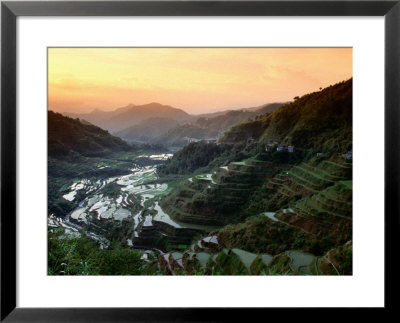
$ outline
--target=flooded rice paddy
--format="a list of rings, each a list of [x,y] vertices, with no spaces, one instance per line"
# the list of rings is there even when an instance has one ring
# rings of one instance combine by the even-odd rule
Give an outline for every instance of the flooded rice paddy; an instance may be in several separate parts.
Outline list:
[[[48,218],[49,227],[63,227],[66,232],[74,232],[74,234],[85,231],[88,236],[97,240],[102,240],[101,234],[82,229],[91,223],[100,228],[108,223],[132,226],[134,237],[139,237],[141,228],[154,226],[154,221],[163,222],[175,228],[210,229],[208,226],[182,223],[173,220],[161,207],[159,203],[160,198],[171,191],[174,183],[159,183],[155,165],[141,167],[133,163],[130,173],[115,177],[107,177],[95,180],[84,178],[75,180],[73,184],[68,187],[69,191],[61,197],[65,200],[74,204],[78,195],[81,199],[77,207],[73,210],[63,219],[53,216]],[[161,154],[157,155],[139,156],[161,161],[170,158],[172,154]],[[127,246],[134,247],[134,239],[126,239]],[[199,177],[211,181],[211,173]],[[101,165],[106,171],[107,165]]]

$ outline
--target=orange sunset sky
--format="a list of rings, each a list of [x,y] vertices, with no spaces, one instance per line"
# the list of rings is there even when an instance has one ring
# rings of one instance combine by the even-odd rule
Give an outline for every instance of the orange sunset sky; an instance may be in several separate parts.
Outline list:
[[[352,77],[352,48],[346,48],[49,48],[48,53],[48,108],[60,112],[70,112],[85,113],[95,109],[112,110],[132,103],[138,105],[155,102],[173,106],[194,114],[234,108],[252,107],[272,102],[283,102]]]

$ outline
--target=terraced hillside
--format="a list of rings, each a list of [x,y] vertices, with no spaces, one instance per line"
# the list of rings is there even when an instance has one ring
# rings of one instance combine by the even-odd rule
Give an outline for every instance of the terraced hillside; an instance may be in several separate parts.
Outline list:
[[[339,181],[335,185],[309,197],[307,197],[295,203],[290,212],[277,212],[276,217],[280,220],[300,228],[314,235],[328,235],[335,231],[347,237],[351,228],[352,212],[352,198],[351,181]]]
[[[339,161],[335,162],[327,160],[320,162],[312,161],[298,165],[292,166],[269,161],[262,161],[252,158],[239,162],[232,162],[225,166],[220,167],[212,173],[194,176],[176,186],[172,193],[161,201],[163,208],[174,218],[182,222],[197,223],[211,223],[219,225],[232,223],[249,215],[265,211],[275,210],[285,207],[301,198],[315,194],[327,187],[334,185],[337,181],[351,179],[351,163]]]
[[[332,248],[337,247],[352,239],[352,193],[351,164],[346,162],[341,163],[324,160],[318,164],[310,163],[293,167],[289,170],[279,174],[265,183],[259,191],[254,195],[247,211],[256,210],[257,216],[250,217],[244,222],[229,225],[219,230],[217,234],[221,245],[227,248],[241,248],[255,252],[268,252],[275,255],[287,249],[299,249],[320,255]]]
[[[320,158],[289,167],[283,171],[272,162],[250,159],[220,167],[211,173],[195,175],[176,185],[175,189],[161,200],[160,205],[171,220],[184,225],[200,226],[214,224],[215,229],[186,231],[182,235],[175,227],[173,231],[165,224],[157,223],[157,219],[153,217],[153,225],[150,229],[143,228],[139,240],[146,236],[150,239],[157,237],[159,243],[169,235],[169,241],[162,250],[175,250],[166,254],[161,253],[157,260],[157,267],[165,274],[221,274],[225,275],[270,274],[302,274],[309,275],[332,274],[351,274],[352,204],[352,174],[351,162],[336,157],[329,160]],[[250,208],[254,206],[254,200],[258,202],[257,207],[271,203],[281,206],[274,208],[263,208],[249,217]],[[206,235],[207,231],[211,234],[188,247],[193,238]],[[164,234],[155,235],[156,230]],[[248,204],[249,199],[253,204]]]
[[[230,262],[237,263],[235,250],[252,253],[256,255],[269,255],[278,259],[280,272],[311,274],[324,273],[313,269],[316,265],[315,257],[306,256],[310,253],[320,258],[331,249],[339,247],[352,239],[352,163],[340,157],[333,157],[328,160],[318,157],[294,166],[277,164],[270,161],[263,161],[252,158],[239,162],[232,162],[227,166],[220,167],[211,173],[192,176],[176,186],[172,192],[161,200],[161,204],[172,219],[185,223],[204,224],[214,224],[222,227],[213,232],[223,252],[211,258],[211,266],[224,273],[253,274],[248,263],[245,271],[240,264],[231,271],[218,267],[218,261],[228,256]],[[202,249],[203,241],[192,246],[191,250],[183,251],[180,259],[178,254],[171,255],[170,263],[174,263],[182,272],[201,269],[176,265],[175,260],[182,259],[182,264],[197,262],[193,259],[193,252],[204,252],[198,255],[201,259],[200,265],[206,265],[209,258]],[[299,263],[310,260],[310,265],[304,270],[288,260],[300,257]],[[168,260],[164,254],[161,262]],[[273,273],[275,269],[270,268]]]
[[[319,257],[309,253],[297,250],[291,250],[283,252],[275,256],[267,253],[253,253],[237,248],[229,249],[220,247],[217,236],[209,236],[197,241],[190,249],[184,252],[171,252],[159,255],[157,259],[154,261],[162,274],[173,275],[194,274],[217,275],[323,275],[327,274],[331,275],[348,274],[351,269],[351,265],[348,261],[351,250],[351,242],[330,251],[324,255]],[[346,267],[341,266],[341,263],[345,263]],[[337,260],[341,257],[342,262]]]
[[[211,173],[194,176],[176,186],[172,193],[167,196],[161,201],[161,205],[172,218],[183,222],[221,225],[231,223],[239,218],[243,209],[247,202],[249,196],[253,191],[264,183],[267,179],[272,178],[277,171],[277,167],[273,163],[252,159],[248,159],[241,162],[233,162],[226,166],[221,167]]]
[[[224,144],[243,145],[242,154],[251,158],[227,163],[221,167],[222,154],[208,164],[209,173],[196,173],[185,181],[178,184],[160,203],[165,211],[175,220],[190,223],[212,223],[221,227],[211,233],[218,241],[219,252],[210,257],[200,250],[198,245],[182,254],[182,271],[190,271],[192,267],[185,267],[185,261],[193,262],[194,253],[199,252],[203,263],[211,262],[211,268],[218,268],[221,273],[255,273],[250,270],[251,264],[239,264],[235,250],[252,253],[253,262],[264,254],[274,258],[281,274],[285,272],[297,272],[305,274],[334,273],[339,272],[338,267],[349,268],[348,259],[339,255],[340,261],[322,258],[332,250],[338,250],[346,244],[346,258],[351,248],[352,230],[352,161],[343,156],[352,146],[352,79],[314,93],[308,94],[282,107],[276,111],[232,128],[220,141]],[[272,142],[278,145],[294,145],[297,149],[294,153],[266,150],[265,145]],[[234,265],[230,272],[222,266],[227,257]],[[327,264],[336,270],[319,270],[321,264]],[[233,161],[239,159],[240,153],[235,152]],[[164,255],[160,261],[166,261],[168,257]],[[176,254],[171,257],[171,263],[176,258]]]
[[[333,160],[320,160],[320,158],[314,158],[307,162],[304,162],[280,173],[270,180],[265,182],[260,190],[256,192],[249,206],[250,212],[260,212],[266,209],[271,210],[276,210],[280,208],[286,207],[291,203],[310,195],[315,194],[328,187],[334,185],[337,181],[350,180],[352,177],[352,166],[351,162],[336,158]]]

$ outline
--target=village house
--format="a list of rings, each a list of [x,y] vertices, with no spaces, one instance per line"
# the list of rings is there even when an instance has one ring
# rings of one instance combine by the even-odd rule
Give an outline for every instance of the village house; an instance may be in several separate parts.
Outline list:
[[[346,157],[344,157],[348,160],[352,160],[352,151],[348,151],[346,154]]]
[[[279,151],[277,152],[281,151],[285,151],[286,149],[286,147],[282,145],[278,145],[276,149],[276,151]]]
[[[290,153],[294,153],[295,151],[295,147],[293,146],[288,146],[288,152]]]
[[[198,142],[201,140],[199,139],[189,137],[185,137],[185,138],[188,142],[189,143]]]

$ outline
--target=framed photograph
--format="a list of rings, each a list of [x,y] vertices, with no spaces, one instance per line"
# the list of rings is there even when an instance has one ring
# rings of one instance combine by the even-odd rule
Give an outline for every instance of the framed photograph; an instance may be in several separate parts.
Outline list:
[[[1,320],[7,322],[32,321],[72,322],[97,321],[237,321],[239,309],[256,312],[273,308],[393,308],[395,304],[390,292],[399,284],[393,266],[398,230],[398,160],[400,4],[396,1],[46,1],[3,1],[1,7],[1,141]]]

